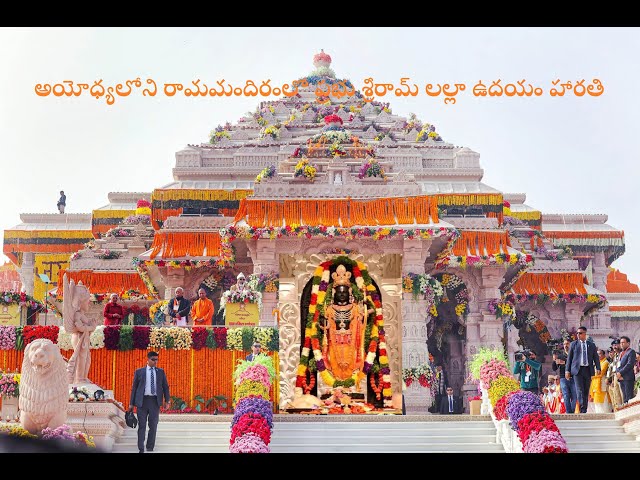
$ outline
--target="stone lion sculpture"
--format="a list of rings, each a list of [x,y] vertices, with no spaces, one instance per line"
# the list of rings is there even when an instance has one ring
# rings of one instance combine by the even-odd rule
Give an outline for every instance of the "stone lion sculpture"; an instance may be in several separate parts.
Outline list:
[[[67,418],[68,390],[66,363],[61,354],[58,346],[48,339],[36,339],[26,346],[22,365],[19,402],[20,416],[20,422],[23,428],[34,434],[40,433],[46,427],[55,428],[65,423]]]

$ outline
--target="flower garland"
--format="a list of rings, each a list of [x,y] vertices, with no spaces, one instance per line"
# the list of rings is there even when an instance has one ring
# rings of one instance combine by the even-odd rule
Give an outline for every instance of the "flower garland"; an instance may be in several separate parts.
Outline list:
[[[17,304],[22,307],[26,306],[28,308],[40,311],[45,311],[46,309],[43,303],[28,295],[24,292],[2,291],[4,292],[0,292],[0,305],[8,305]]]
[[[77,447],[92,448],[96,448],[96,447],[93,437],[87,435],[80,431],[73,433],[70,426],[64,424],[54,429],[46,427],[42,432],[40,437],[44,440],[49,440],[67,442]]]
[[[80,402],[89,401],[91,397],[91,393],[86,386],[78,387],[75,386],[69,389],[69,402]]]
[[[382,374],[383,395],[383,406],[392,407],[390,372],[387,352],[382,309],[382,304],[364,264],[350,259],[344,256],[340,256],[329,261],[324,262],[316,268],[312,280],[311,300],[305,330],[305,338],[297,371],[296,386],[303,388],[306,382],[307,372],[310,366],[310,355],[312,351],[318,373],[322,378],[324,383],[331,388],[338,387],[350,387],[357,384],[363,376],[370,373],[377,357],[376,366]],[[367,353],[362,372],[357,371],[349,378],[345,380],[337,380],[327,368],[321,348],[323,334],[318,325],[320,314],[327,298],[327,292],[330,281],[330,266],[341,264],[351,267],[355,285],[351,284],[356,301],[364,300],[375,315],[373,322],[367,322],[368,327],[365,333],[365,344]]]
[[[438,256],[436,260],[436,268],[441,269],[446,267],[466,269],[467,265],[479,268],[487,266],[503,266],[507,267],[513,265],[518,265],[525,269],[531,267],[534,263],[533,255],[527,254],[513,253],[509,254],[499,253],[488,255],[471,255],[463,256],[451,255],[448,250],[443,250]]]
[[[494,314],[498,318],[508,317],[509,321],[513,321],[515,318],[515,306],[511,302],[503,300],[497,299],[493,299],[488,302],[488,307],[489,313]]]
[[[247,284],[249,288],[254,291],[261,292],[278,292],[279,286],[279,272],[270,272],[266,274],[262,273],[258,274],[251,274],[248,279]]]
[[[427,308],[431,309],[432,304],[438,306],[444,294],[444,289],[438,280],[428,274],[417,274],[410,272],[402,276],[402,283],[403,293],[411,293],[415,299],[421,296],[427,301]]]
[[[433,383],[434,378],[434,374],[429,363],[425,363],[416,367],[408,368],[403,368],[402,373],[404,383],[408,387],[415,381],[425,388],[430,388]]]
[[[256,303],[260,312],[262,309],[262,294],[259,292],[251,290],[233,291],[227,290],[222,295],[220,299],[220,304],[219,311],[226,311],[225,308],[227,303]]]
[[[546,344],[552,337],[544,322],[531,312],[517,310],[514,319],[508,318],[504,325],[509,329],[512,325],[519,330],[523,328],[528,332],[535,330],[538,334],[541,342]]]

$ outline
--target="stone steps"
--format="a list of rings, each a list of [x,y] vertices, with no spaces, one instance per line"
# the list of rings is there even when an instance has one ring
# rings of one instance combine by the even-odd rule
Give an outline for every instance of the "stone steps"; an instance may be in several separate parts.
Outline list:
[[[634,436],[625,432],[621,421],[615,420],[613,414],[602,414],[601,419],[581,419],[582,415],[571,415],[569,420],[566,416],[554,416],[555,422],[566,442],[570,453],[640,453],[640,442],[636,441]]]

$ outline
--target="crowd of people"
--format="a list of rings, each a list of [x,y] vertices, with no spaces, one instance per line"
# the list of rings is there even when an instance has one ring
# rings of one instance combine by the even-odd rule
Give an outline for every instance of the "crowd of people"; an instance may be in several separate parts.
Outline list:
[[[541,371],[542,364],[536,360],[536,352],[528,351],[516,358],[513,373],[519,374],[521,388],[540,395],[548,413],[606,413],[614,411],[627,404],[636,394],[635,384],[640,375],[640,353],[631,348],[629,336],[622,336],[612,341],[608,351],[596,347],[595,343],[587,336],[587,328],[582,326],[577,329],[577,339],[573,341],[565,337],[561,348],[553,351],[552,374],[548,375],[546,386],[540,387]]]

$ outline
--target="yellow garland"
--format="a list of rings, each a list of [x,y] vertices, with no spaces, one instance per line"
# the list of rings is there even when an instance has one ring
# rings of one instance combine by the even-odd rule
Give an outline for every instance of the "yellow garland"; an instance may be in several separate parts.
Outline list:
[[[134,214],[135,208],[130,210],[92,210],[92,218],[115,218],[113,219],[121,218],[125,218],[129,216]]]
[[[151,197],[152,201],[188,200],[212,201],[219,200],[241,200],[253,194],[253,190],[248,189],[234,190],[215,190],[193,189],[155,189]]]
[[[511,211],[511,212],[510,216],[522,220],[540,220],[541,218],[541,213],[540,211],[534,210],[535,211],[531,211],[517,212]]]
[[[476,205],[503,205],[503,194],[453,194],[455,195],[447,194],[436,194],[437,201],[438,205],[463,205],[467,206]]]
[[[27,239],[34,238],[49,238],[72,239],[86,239],[86,241],[92,240],[93,236],[90,230],[4,230],[4,236],[5,240],[11,238],[23,238]]]

